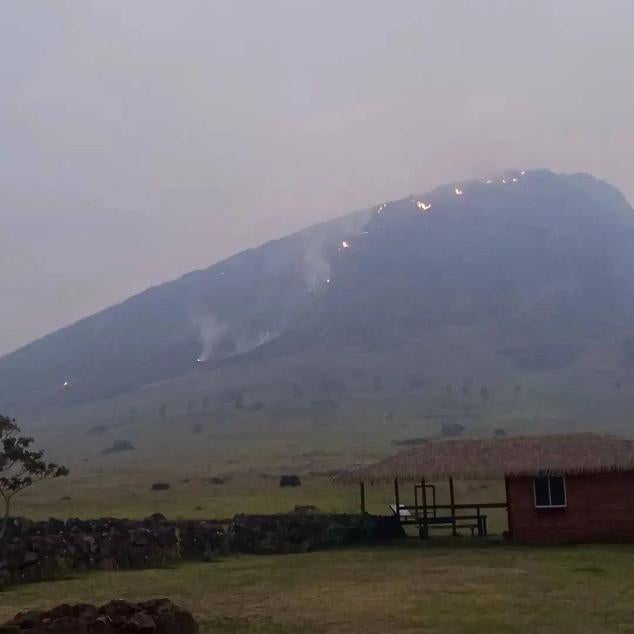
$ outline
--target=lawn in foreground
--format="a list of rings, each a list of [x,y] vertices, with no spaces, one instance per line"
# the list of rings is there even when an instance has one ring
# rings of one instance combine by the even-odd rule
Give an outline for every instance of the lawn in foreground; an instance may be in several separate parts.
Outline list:
[[[114,597],[135,600],[166,596],[193,611],[202,625],[202,632],[299,632],[303,634],[337,632],[521,633],[531,631],[546,633],[634,632],[634,546],[589,546],[558,548],[483,547],[428,545],[413,541],[402,545],[335,550],[297,555],[232,557],[205,564],[189,564],[158,570],[84,574],[74,579],[16,587],[0,593],[0,622],[29,607],[48,607],[63,602],[104,602]]]

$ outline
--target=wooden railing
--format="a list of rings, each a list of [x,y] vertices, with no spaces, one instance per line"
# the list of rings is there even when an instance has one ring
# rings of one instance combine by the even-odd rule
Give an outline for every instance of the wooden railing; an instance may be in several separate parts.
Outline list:
[[[487,517],[483,510],[490,509],[506,509],[508,505],[504,502],[486,502],[488,503],[446,504],[420,504],[411,505],[401,504],[395,513],[402,524],[418,524],[422,537],[427,537],[430,527],[451,527],[453,534],[457,535],[457,528],[463,527],[470,528],[472,533],[477,529],[478,535],[483,536],[487,534]],[[402,515],[403,511],[409,512],[407,518]],[[444,515],[442,511],[450,511]],[[464,511],[473,511],[468,514]]]

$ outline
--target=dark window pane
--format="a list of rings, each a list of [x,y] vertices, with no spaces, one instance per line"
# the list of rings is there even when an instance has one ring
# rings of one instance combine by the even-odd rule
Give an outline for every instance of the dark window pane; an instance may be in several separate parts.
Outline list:
[[[550,476],[550,491],[551,505],[556,506],[565,506],[566,502],[564,480],[563,476]]]
[[[550,506],[550,500],[548,482],[548,477],[538,477],[534,479],[535,503],[536,506]]]

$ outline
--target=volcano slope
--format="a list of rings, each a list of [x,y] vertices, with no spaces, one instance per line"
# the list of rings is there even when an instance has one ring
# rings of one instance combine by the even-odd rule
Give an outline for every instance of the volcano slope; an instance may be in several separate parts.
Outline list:
[[[364,430],[386,443],[442,433],[492,433],[494,429],[528,431],[577,426],[629,432],[628,414],[634,401],[634,333],[630,324],[634,300],[634,211],[616,188],[585,174],[560,175],[544,170],[508,172],[489,180],[452,183],[424,194],[385,203],[297,233],[147,291],[120,304],[48,336],[0,359],[0,410],[52,426],[58,422],[107,427],[137,424],[128,434],[159,435],[160,421],[178,420],[199,430],[220,430],[258,446],[277,434],[290,434],[308,424],[334,424],[353,443]]]

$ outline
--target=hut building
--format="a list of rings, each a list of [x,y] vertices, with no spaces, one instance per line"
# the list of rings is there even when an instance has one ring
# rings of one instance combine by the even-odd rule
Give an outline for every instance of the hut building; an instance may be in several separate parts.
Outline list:
[[[550,543],[604,541],[634,541],[634,442],[617,437],[590,433],[579,434],[471,439],[432,440],[374,463],[349,470],[336,477],[338,483],[359,483],[363,510],[365,506],[366,483],[390,482],[394,483],[395,503],[392,508],[401,523],[418,524],[421,537],[427,537],[433,527],[450,527],[455,535],[463,526],[480,535],[487,535],[486,516],[487,508],[507,508],[508,537],[519,542]],[[460,502],[455,499],[454,479],[473,480],[504,479],[506,500],[489,502]],[[443,480],[448,481],[450,504],[435,504],[435,485]],[[403,486],[415,486],[415,505],[402,505],[399,499]]]

